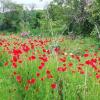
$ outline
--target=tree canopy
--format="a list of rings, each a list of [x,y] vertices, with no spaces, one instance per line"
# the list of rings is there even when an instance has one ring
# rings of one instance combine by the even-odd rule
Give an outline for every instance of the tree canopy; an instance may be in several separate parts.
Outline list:
[[[55,34],[64,34],[66,35],[71,33],[84,36],[89,35],[94,32],[99,34],[100,28],[100,0],[54,0],[48,5],[46,9],[42,10],[35,10],[33,4],[30,5],[31,10],[27,9],[25,9],[23,5],[17,4],[14,3],[9,0],[0,0],[1,6],[0,11],[0,30],[1,32],[4,31],[16,32],[29,31],[37,33],[46,32],[46,33],[50,33],[50,25],[52,26],[52,30],[54,33]]]

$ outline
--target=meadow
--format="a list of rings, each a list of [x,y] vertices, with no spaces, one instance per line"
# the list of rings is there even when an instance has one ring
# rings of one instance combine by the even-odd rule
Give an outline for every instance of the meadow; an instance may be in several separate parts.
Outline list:
[[[45,38],[37,36],[30,38],[23,38],[19,36],[15,35],[11,35],[7,36],[1,34],[0,37],[0,100],[100,100],[100,48],[98,47],[96,39],[89,37],[72,40],[62,36],[60,37],[45,37]]]

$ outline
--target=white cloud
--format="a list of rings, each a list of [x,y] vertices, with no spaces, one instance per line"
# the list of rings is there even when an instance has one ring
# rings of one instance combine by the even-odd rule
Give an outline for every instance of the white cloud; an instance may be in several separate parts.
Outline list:
[[[52,1],[53,0],[13,0],[11,1],[15,2],[19,4],[23,4],[27,5],[30,4],[34,4],[36,9],[42,9]]]

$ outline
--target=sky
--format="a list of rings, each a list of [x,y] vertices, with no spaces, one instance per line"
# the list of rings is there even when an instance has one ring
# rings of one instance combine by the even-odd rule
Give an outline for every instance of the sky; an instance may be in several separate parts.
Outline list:
[[[23,4],[27,5],[30,4],[34,4],[35,5],[35,9],[43,9],[43,8],[47,6],[45,5],[47,5],[53,0],[13,0],[11,1],[15,2],[19,4]]]

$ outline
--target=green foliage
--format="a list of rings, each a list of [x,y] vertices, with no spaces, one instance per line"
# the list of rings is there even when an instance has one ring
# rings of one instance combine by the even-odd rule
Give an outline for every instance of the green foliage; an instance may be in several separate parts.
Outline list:
[[[81,35],[86,36],[91,34],[94,29],[96,33],[100,33],[100,1],[98,0],[93,0],[95,1],[90,0],[88,3],[86,0],[54,0],[48,5],[47,9],[41,10],[33,10],[35,9],[27,10],[29,9],[24,10],[22,5],[16,4],[8,0],[6,0],[0,3],[3,5],[3,12],[0,13],[0,31],[16,32],[29,31],[34,32],[33,34],[47,33],[50,34],[54,33],[55,34],[62,34],[66,35],[72,33],[77,35]]]
[[[66,28],[65,29],[64,34],[68,34],[69,32],[77,34],[88,35],[90,34],[94,26],[89,20],[88,18],[89,14],[88,13],[85,9],[85,8],[87,5],[85,1],[83,0],[73,0],[69,1],[65,0],[54,0],[53,4],[51,4],[50,9],[50,13],[53,20],[55,19],[58,20],[62,21],[63,18],[63,20],[62,24],[66,24]],[[57,16],[60,18],[55,17]]]
[[[29,11],[28,9],[24,10],[23,6],[18,4],[16,4],[8,0],[1,2],[3,6],[2,9],[4,10],[0,12],[0,31],[5,31],[5,30],[9,32],[18,32],[27,31],[38,28],[38,29],[40,28],[40,24],[41,14],[42,16],[41,11],[37,11],[33,10]]]
[[[5,6],[6,4],[6,8],[5,9],[9,10],[7,11],[5,10],[2,12],[0,14],[2,16],[1,20],[0,29],[2,31],[6,30],[7,31],[16,32],[20,30],[21,17],[22,15],[21,16],[22,12],[23,9],[21,5],[15,4],[11,2],[4,2],[3,6],[4,5]]]
[[[93,31],[92,33],[91,31],[92,35],[98,36],[96,37],[100,38],[99,36],[100,34],[100,1],[98,0],[94,0],[94,2],[86,8],[86,9],[89,14],[88,20],[94,25]]]

